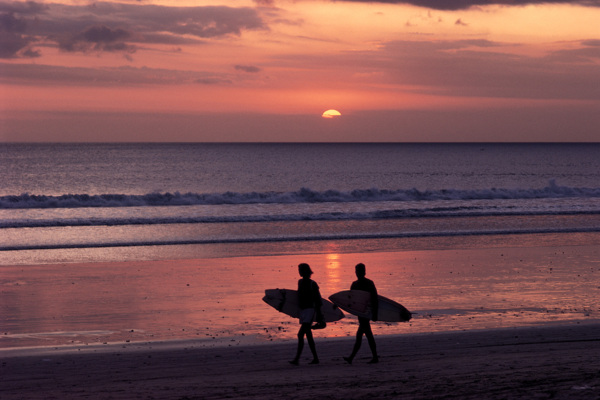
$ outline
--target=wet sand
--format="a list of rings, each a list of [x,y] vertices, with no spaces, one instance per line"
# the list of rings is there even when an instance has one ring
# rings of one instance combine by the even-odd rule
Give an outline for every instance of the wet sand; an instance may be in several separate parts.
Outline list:
[[[438,250],[378,251],[355,253],[336,253],[336,242],[321,243],[331,252],[323,253],[223,258],[2,266],[0,276],[0,348],[139,342],[155,342],[167,340],[203,340],[207,348],[214,342],[236,339],[236,344],[295,339],[298,321],[276,311],[261,300],[267,288],[296,288],[298,278],[297,263],[309,262],[324,297],[348,288],[355,278],[354,265],[359,261],[367,264],[367,276],[375,281],[380,294],[398,301],[414,313],[413,320],[405,324],[374,323],[373,328],[376,335],[390,335],[564,324],[600,322],[600,248],[596,234],[594,245],[574,234],[559,236],[560,241],[542,240],[541,236],[519,237],[522,246],[508,245],[506,237],[501,237],[497,247],[467,247],[465,242],[452,248]],[[349,316],[319,332],[317,337],[342,338],[354,335],[357,318]]]
[[[351,366],[341,358],[350,352],[353,342],[351,338],[316,339],[321,361],[320,365],[308,365],[310,353],[306,348],[299,367],[288,364],[295,351],[295,341],[253,345],[207,348],[199,346],[194,341],[157,343],[153,342],[72,347],[0,350],[0,399],[276,399],[506,399],[600,399],[600,324],[572,325],[442,333],[378,336],[377,340],[381,361],[374,365],[367,364],[370,354],[366,342]]]

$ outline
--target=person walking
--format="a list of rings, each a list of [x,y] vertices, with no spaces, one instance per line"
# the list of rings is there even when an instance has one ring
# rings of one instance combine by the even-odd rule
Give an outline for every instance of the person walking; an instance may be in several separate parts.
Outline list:
[[[319,364],[319,360],[311,328],[313,321],[319,321],[323,320],[321,311],[322,301],[319,287],[316,282],[311,279],[313,272],[308,264],[302,262],[298,267],[299,274],[302,278],[298,282],[298,296],[301,313],[299,320],[301,325],[298,334],[298,343],[296,357],[290,363],[294,365],[299,365],[299,360],[303,350],[304,344],[304,336],[306,338],[313,356],[313,360],[309,364]]]
[[[378,363],[379,359],[377,352],[375,340],[372,331],[369,318],[362,317],[358,317],[359,325],[356,335],[356,340],[351,355],[348,357],[343,357],[346,362],[352,364],[353,360],[361,346],[362,341],[362,337],[364,334],[367,338],[370,349],[372,353],[372,358],[368,363]],[[378,294],[374,282],[366,277],[366,266],[362,263],[360,263],[355,266],[355,272],[358,279],[351,284],[351,290],[362,290],[370,293],[371,297],[372,320],[377,322],[378,316]]]

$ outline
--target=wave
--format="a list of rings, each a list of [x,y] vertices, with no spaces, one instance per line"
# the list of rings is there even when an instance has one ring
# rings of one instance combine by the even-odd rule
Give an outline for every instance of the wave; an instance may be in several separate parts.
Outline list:
[[[177,217],[152,217],[148,218],[138,217],[116,218],[74,218],[52,219],[30,219],[0,220],[0,229],[17,228],[33,228],[103,226],[150,225],[185,224],[238,223],[271,222],[325,221],[392,219],[415,218],[491,217],[500,216],[509,216],[513,217],[524,216],[575,215],[600,215],[600,210],[570,211],[491,211],[485,208],[471,207],[450,207],[444,208],[393,210],[383,210],[368,212],[343,212],[308,214],[294,214],[247,216],[249,215],[229,216]]]
[[[206,239],[163,240],[108,242],[80,243],[32,244],[0,246],[0,251],[48,250],[67,249],[103,248],[126,247],[157,246],[223,244],[260,243],[294,242],[309,241],[344,240],[379,239],[391,239],[437,237],[476,236],[533,234],[550,233],[575,233],[600,232],[600,228],[568,228],[556,227],[554,228],[520,229],[503,229],[482,231],[478,230],[473,231],[469,230],[448,232],[414,232],[380,233],[338,234],[286,236]]]
[[[151,193],[142,195],[120,194],[66,194],[58,196],[28,194],[0,196],[0,209],[69,208],[102,207],[182,206],[195,205],[256,204],[328,203],[369,202],[392,201],[402,202],[411,201],[457,200],[532,199],[557,198],[593,198],[600,197],[600,188],[579,188],[560,186],[553,179],[545,188],[513,189],[499,189],[495,188],[472,190],[448,189],[423,191],[415,189],[388,190],[375,188],[346,191],[331,190],[317,191],[306,188],[291,192],[252,192],[246,193],[228,192],[217,194],[181,193]]]

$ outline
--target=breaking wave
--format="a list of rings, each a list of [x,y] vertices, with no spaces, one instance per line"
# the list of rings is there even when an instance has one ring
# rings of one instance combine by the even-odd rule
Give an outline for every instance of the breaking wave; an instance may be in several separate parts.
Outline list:
[[[255,192],[243,193],[229,192],[217,194],[181,193],[151,193],[142,195],[120,194],[67,194],[56,196],[27,194],[0,196],[0,209],[70,208],[168,206],[248,204],[333,203],[393,201],[399,202],[414,201],[460,200],[530,199],[559,198],[593,198],[600,197],[600,188],[579,188],[560,186],[551,180],[548,186],[541,188],[517,189],[501,189],[469,190],[451,189],[424,191],[413,189],[386,190],[382,189],[358,189],[350,191],[341,191],[335,190],[317,191],[306,188],[291,192]]]
[[[508,216],[564,215],[595,215],[600,214],[600,210],[564,211],[493,211],[486,208],[470,207],[457,207],[455,208],[442,208],[398,210],[383,210],[368,212],[343,212],[331,213],[266,215],[210,216],[192,217],[188,216],[174,217],[146,217],[108,218],[74,218],[52,219],[20,219],[0,221],[0,229],[13,228],[40,228],[78,226],[110,226],[143,225],[190,224],[233,223],[315,221],[366,220],[412,218],[434,218]]]

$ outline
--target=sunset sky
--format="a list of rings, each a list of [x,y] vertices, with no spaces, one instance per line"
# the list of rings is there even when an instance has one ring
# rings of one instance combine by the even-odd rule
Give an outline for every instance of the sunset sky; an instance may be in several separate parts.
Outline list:
[[[97,2],[84,0],[26,1],[0,1],[0,141],[410,141],[600,141],[600,0],[562,1],[478,0],[335,1],[287,0],[250,1],[129,0]],[[332,118],[322,118],[323,111],[335,109],[343,115]]]

